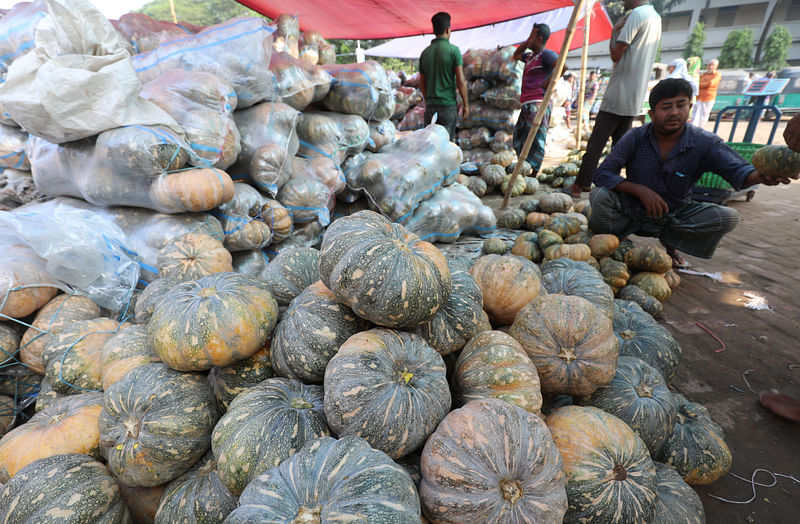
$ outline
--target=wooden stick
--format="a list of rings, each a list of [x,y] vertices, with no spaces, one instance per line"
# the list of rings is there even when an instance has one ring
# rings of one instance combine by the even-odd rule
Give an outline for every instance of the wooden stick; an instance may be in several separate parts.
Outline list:
[[[536,135],[544,117],[544,108],[548,106],[558,80],[561,76],[568,51],[575,31],[578,15],[583,9],[585,4],[585,0],[577,0],[567,27],[560,54],[550,78],[548,86],[543,99],[538,108],[522,150],[510,179],[501,208],[501,211],[507,207],[513,185],[521,169],[522,161],[526,159],[532,145],[533,140]]]
[[[582,122],[584,110],[584,104],[586,81],[586,73],[588,58],[588,52],[590,29],[591,9],[592,7],[591,2],[586,4],[586,9],[584,17],[584,40],[582,49],[581,68],[578,105],[577,110],[576,141],[576,149],[580,149],[580,145],[582,136]],[[588,115],[586,120],[590,119],[590,115]]]

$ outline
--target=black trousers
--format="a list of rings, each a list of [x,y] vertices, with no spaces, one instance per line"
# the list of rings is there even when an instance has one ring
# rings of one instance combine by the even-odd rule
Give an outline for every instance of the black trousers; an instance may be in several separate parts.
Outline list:
[[[424,122],[427,127],[431,122],[434,114],[437,114],[437,124],[446,128],[449,134],[451,142],[455,140],[456,130],[456,125],[458,117],[458,110],[456,105],[449,106],[443,105],[426,105],[424,116]]]
[[[609,137],[613,138],[611,143],[616,144],[625,133],[632,128],[633,117],[617,115],[609,112],[599,111],[587,145],[587,149],[582,160],[581,167],[574,183],[581,187],[587,187],[591,184],[601,156]]]

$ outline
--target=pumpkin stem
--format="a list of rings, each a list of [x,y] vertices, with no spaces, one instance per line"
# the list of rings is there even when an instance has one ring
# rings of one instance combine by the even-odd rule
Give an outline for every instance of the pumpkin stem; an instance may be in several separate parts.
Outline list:
[[[301,506],[298,510],[296,517],[292,520],[290,524],[321,524],[321,507],[317,506],[312,508]]]
[[[521,486],[518,481],[511,479],[503,479],[500,483],[500,487],[503,498],[512,504],[514,504],[522,497],[523,493]]]
[[[623,481],[627,479],[627,472],[624,466],[618,464],[613,468],[614,476],[615,481]]]
[[[630,330],[624,330],[618,333],[621,338],[625,340],[630,340],[634,338],[636,334],[634,331]]]
[[[558,357],[565,361],[567,364],[578,359],[575,353],[574,348],[562,347],[560,350]]]
[[[140,426],[139,421],[131,419],[127,419],[123,424],[127,432],[127,436],[134,439],[138,437],[139,430]]]
[[[414,375],[412,374],[414,373],[406,372],[401,372],[400,376],[404,384],[409,384],[410,381]]]
[[[313,407],[313,405],[302,398],[293,398],[289,403],[292,408],[297,409],[309,409]]]
[[[639,397],[653,398],[654,388],[650,385],[644,382],[640,382],[640,383],[636,385],[634,389]]]
[[[204,288],[200,290],[199,289],[198,295],[203,298],[211,297],[211,296],[215,295],[217,290],[213,287],[208,287],[210,288]]]

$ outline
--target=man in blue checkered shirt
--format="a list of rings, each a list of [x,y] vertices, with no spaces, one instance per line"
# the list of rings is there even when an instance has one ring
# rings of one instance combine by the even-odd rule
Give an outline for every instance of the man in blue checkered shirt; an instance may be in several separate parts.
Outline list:
[[[622,237],[632,234],[659,238],[672,258],[674,267],[687,266],[679,251],[703,258],[711,258],[721,238],[739,223],[739,215],[735,210],[724,206],[691,200],[691,189],[703,173],[709,171],[720,175],[737,190],[757,184],[774,185],[791,182],[788,177],[771,177],[760,173],[716,135],[686,123],[691,107],[692,87],[686,80],[674,78],[662,81],[653,88],[649,98],[651,123],[631,130],[622,137],[594,175],[595,188],[590,195],[591,207],[590,228],[596,233],[610,233]],[[627,172],[625,177],[619,175],[623,166]]]

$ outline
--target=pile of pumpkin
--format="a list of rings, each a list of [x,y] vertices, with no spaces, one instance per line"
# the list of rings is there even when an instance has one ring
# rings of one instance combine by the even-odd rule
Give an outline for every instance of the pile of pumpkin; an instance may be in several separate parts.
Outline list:
[[[372,211],[362,211],[335,221],[326,231],[321,247],[283,250],[269,265],[269,277],[258,279],[230,271],[230,258],[206,235],[184,235],[163,248],[158,262],[161,276],[137,297],[132,322],[117,323],[84,297],[60,294],[38,312],[19,344],[44,375],[35,415],[0,440],[0,520],[18,522],[56,515],[63,521],[125,522],[129,513],[142,522],[420,522],[618,522],[705,521],[701,501],[687,483],[709,483],[727,472],[732,462],[721,429],[704,409],[667,389],[676,372],[681,349],[668,332],[633,302],[617,300],[599,272],[585,262],[551,256],[541,267],[523,256],[487,254],[473,262],[444,256],[436,247]]]
[[[493,154],[488,163],[483,163],[473,169],[465,168],[470,164],[462,164],[462,172],[458,177],[458,182],[467,187],[476,195],[480,197],[496,192],[503,194],[507,191],[510,180],[517,164],[516,153],[512,150],[506,150]],[[539,189],[539,182],[536,177],[532,176],[532,167],[528,162],[523,160],[517,177],[511,190],[511,196],[515,197],[525,194],[535,194]]]

